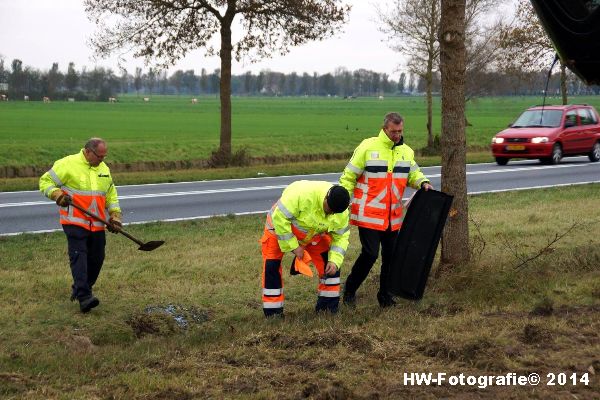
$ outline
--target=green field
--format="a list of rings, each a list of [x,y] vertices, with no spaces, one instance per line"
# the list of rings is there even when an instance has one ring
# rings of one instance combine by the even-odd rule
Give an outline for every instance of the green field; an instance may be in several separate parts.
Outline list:
[[[356,310],[342,307],[338,316],[313,314],[317,280],[301,276],[291,277],[285,270],[286,319],[265,321],[261,311],[260,288],[261,256],[258,241],[264,225],[264,216],[226,217],[195,221],[128,226],[133,234],[146,240],[167,240],[165,245],[150,253],[140,252],[128,239],[113,235],[108,236],[106,263],[94,291],[102,303],[88,315],[79,314],[77,304],[69,302],[71,279],[67,260],[66,241],[62,233],[0,237],[0,398],[15,399],[304,399],[597,399],[600,391],[600,245],[600,184],[470,197],[472,262],[442,274],[435,265],[422,302],[399,300],[398,306],[381,311],[375,298],[378,287],[378,266],[359,290]],[[462,374],[474,376],[539,373],[543,380],[539,386],[492,386],[482,389],[470,386],[408,386],[402,383],[404,372]],[[342,269],[343,281],[358,254],[358,232],[352,228],[349,251]],[[578,377],[574,383],[547,385],[549,373]],[[189,322],[185,328],[177,324],[170,313],[159,311],[171,307]],[[533,258],[520,269],[521,259]],[[557,235],[567,234],[548,247]],[[290,256],[284,257],[284,265],[289,266]],[[587,372],[588,382],[580,381]]]
[[[219,98],[200,98],[198,104],[191,104],[189,97],[167,96],[153,96],[150,102],[144,103],[141,96],[121,97],[117,104],[88,102],[53,102],[47,105],[40,102],[0,102],[0,166],[45,166],[67,154],[78,151],[86,139],[92,136],[100,136],[107,140],[110,148],[108,162],[194,160],[207,158],[219,144]],[[332,154],[352,151],[361,140],[376,133],[386,112],[398,111],[405,117],[406,143],[416,149],[426,146],[426,106],[424,97],[389,97],[383,100],[368,98],[345,100],[341,98],[248,98],[234,97],[233,102],[233,150],[246,149],[251,156],[308,154]],[[472,126],[467,128],[467,142],[471,149],[482,149],[487,147],[493,134],[505,127],[526,107],[541,103],[542,98],[508,98],[484,98],[468,104],[467,117]],[[435,99],[433,128],[436,134],[440,133],[439,99]],[[600,97],[570,99],[574,102],[587,102],[600,108]],[[548,104],[558,100],[549,99]]]

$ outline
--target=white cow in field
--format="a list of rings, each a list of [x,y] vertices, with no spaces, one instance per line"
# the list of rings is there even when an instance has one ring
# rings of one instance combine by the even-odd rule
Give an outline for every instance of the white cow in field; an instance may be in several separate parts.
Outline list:
[[[24,95],[24,101],[29,101],[30,100],[28,95]]]
[[[110,103],[114,103],[118,101],[117,100],[115,97],[109,97],[108,100]]]
[[[3,101],[8,101],[8,97],[6,95],[2,94],[1,96],[0,94],[0,100]]]
[[[150,98],[148,97],[144,97],[143,100],[145,102],[149,102],[150,100]]]
[[[191,101],[192,104],[197,104],[198,102],[197,98],[192,98]]]
[[[50,103],[50,98],[46,96],[43,97],[43,102],[46,103]]]
[[[67,99],[68,102],[75,102],[75,98],[70,97],[70,98]]]
[[[381,96],[381,95],[377,98],[380,100],[384,100],[384,96]]]

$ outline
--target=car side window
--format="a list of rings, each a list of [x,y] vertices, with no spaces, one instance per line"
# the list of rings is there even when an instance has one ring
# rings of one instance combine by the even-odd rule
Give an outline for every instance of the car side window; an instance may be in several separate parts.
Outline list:
[[[577,119],[576,112],[574,111],[570,111],[566,114],[565,119],[565,127],[576,126],[577,124]]]
[[[577,110],[577,114],[579,115],[581,125],[587,125],[594,124],[595,122],[593,117],[591,114],[589,109],[581,108]]]

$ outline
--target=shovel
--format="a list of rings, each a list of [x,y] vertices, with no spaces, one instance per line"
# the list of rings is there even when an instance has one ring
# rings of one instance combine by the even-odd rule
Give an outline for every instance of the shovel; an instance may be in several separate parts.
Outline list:
[[[117,231],[140,246],[137,250],[146,251],[151,251],[159,247],[164,244],[164,241],[152,241],[145,243],[128,233],[123,230]],[[99,216],[92,213],[78,205],[72,202],[69,204],[85,214],[103,223],[108,226],[112,225],[107,221]]]

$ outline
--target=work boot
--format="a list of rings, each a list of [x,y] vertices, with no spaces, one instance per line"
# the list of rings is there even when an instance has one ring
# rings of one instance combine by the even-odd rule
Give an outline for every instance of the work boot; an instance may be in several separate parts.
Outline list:
[[[390,307],[396,305],[396,303],[393,298],[393,297],[388,294],[383,294],[385,293],[378,292],[377,297],[379,304],[381,308],[385,308]]]
[[[97,307],[99,304],[99,300],[95,297],[92,295],[88,296],[79,300],[80,306],[80,310],[82,313],[86,313],[90,311],[93,308]]]
[[[263,311],[266,318],[271,319],[283,319],[284,317],[284,313],[282,308],[280,309],[268,309],[264,308]]]
[[[355,293],[345,292],[344,291],[343,297],[343,301],[344,305],[349,307],[351,308],[355,308],[356,306],[356,297]]]

